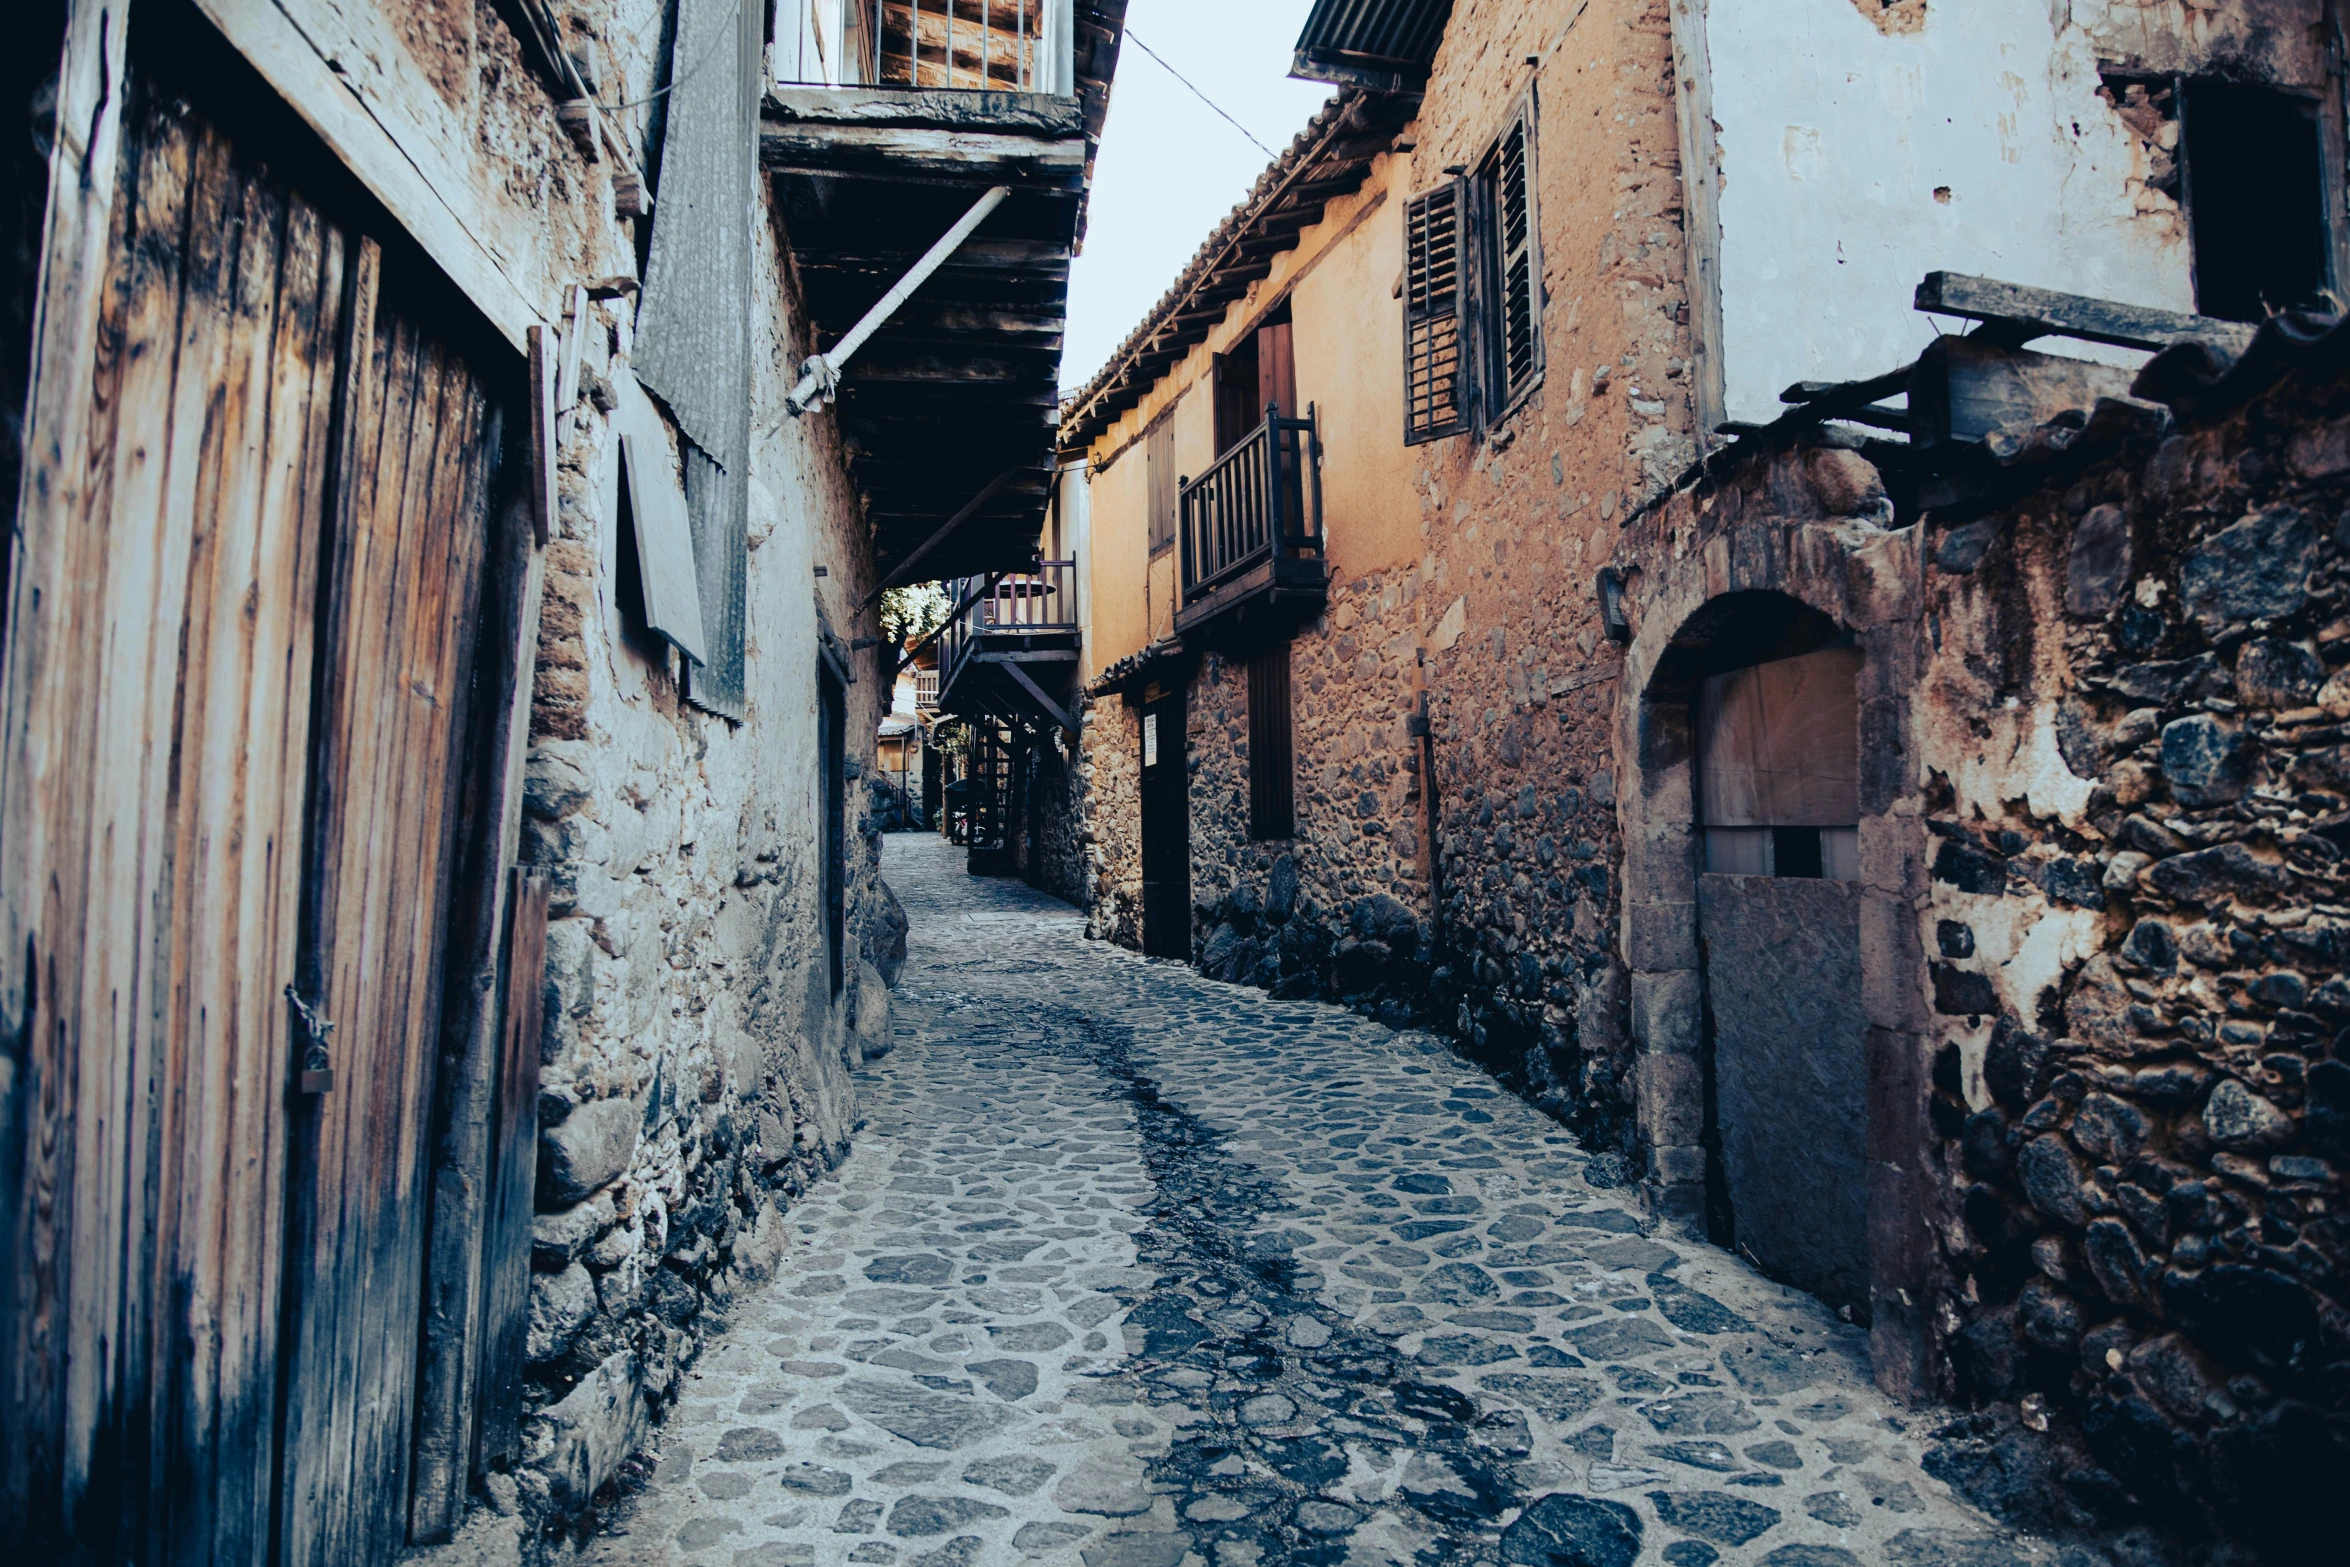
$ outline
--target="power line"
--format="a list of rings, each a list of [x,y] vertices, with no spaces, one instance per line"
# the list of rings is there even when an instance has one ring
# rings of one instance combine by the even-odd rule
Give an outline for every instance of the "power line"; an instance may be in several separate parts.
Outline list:
[[[1278,155],[1257,138],[1247,127],[1218,105],[1159,55],[1128,26],[1125,31],[1125,38],[1134,43],[1213,111],[1237,129],[1253,144],[1266,154],[1268,160],[1277,160]]]

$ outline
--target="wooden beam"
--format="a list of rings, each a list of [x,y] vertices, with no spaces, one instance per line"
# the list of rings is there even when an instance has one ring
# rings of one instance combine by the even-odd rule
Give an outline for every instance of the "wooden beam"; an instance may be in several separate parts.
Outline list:
[[[840,370],[866,341],[1009,196],[1009,188],[998,184],[981,197],[865,315],[843,338],[828,351],[813,356],[805,363],[800,381],[787,399],[787,410],[795,416],[803,413],[820,398],[829,401],[839,378]]]
[[[810,87],[778,86],[769,90],[762,108],[767,122],[821,126],[873,126],[944,129],[1054,138],[1083,138],[1083,110],[1076,98],[1046,93],[870,87]]]
[[[860,608],[870,608],[888,590],[914,580],[914,569],[986,505],[995,495],[1024,471],[1024,464],[1007,468],[950,518],[939,530],[893,567],[862,603]]]
[[[1007,662],[1002,665],[1019,685],[1066,731],[1073,735],[1078,733],[1078,726],[1061,705],[1049,697],[1027,672],[1017,662]]]
[[[2187,339],[2216,343],[2238,354],[2249,345],[2255,330],[2252,325],[2016,285],[1982,277],[1946,272],[1928,273],[1916,289],[1914,305],[1918,311],[1984,321],[2016,329],[2011,344],[2047,334],[2153,352]]]
[[[1026,136],[914,128],[856,126],[820,127],[768,122],[760,130],[761,165],[769,172],[826,176],[921,177],[933,180],[1075,191],[1083,187],[1086,164],[1084,140],[1049,140]]]

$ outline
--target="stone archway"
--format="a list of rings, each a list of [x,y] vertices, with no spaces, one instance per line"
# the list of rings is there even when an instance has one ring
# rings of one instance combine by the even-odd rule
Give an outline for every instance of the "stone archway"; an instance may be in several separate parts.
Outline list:
[[[1763,511],[1782,484],[1754,493],[1684,501],[1659,522],[1683,526],[1684,548],[1647,550],[1630,580],[1634,623],[1618,700],[1619,815],[1625,851],[1622,944],[1628,968],[1644,1195],[1653,1212],[1692,1232],[1735,1233],[1739,1200],[1774,1233],[1768,1270],[1868,1316],[1878,1381],[1897,1393],[1921,1390],[1924,1283],[1932,1256],[1924,1110],[1931,1053],[1925,967],[1914,909],[1923,889],[1922,802],[1909,742],[1910,698],[1918,662],[1916,530],[1888,531],[1862,519],[1796,520]],[[1706,680],[1834,647],[1848,648],[1856,761],[1850,878],[1810,878],[1804,887],[1751,887],[1747,902],[1800,925],[1842,921],[1849,938],[1813,941],[1811,952],[1770,952],[1771,931],[1755,931],[1739,995],[1723,1000],[1736,1016],[1709,1015],[1708,950],[1739,923],[1732,884],[1707,881],[1696,703]],[[1718,1050],[1831,1023],[1850,1029],[1845,1066],[1830,1062],[1764,1107],[1776,1124],[1757,1128],[1752,1115],[1775,1064],[1742,1058],[1743,1081],[1723,1075]],[[1754,1163],[1803,1129],[1805,1115],[1832,1120],[1846,1185],[1840,1203],[1806,1206],[1801,1194],[1754,1183]],[[1772,962],[1824,964],[1848,1009],[1832,1019],[1797,997],[1751,993]],[[1721,1114],[1724,1091],[1746,1094],[1748,1145],[1737,1147]],[[1838,1226],[1834,1242],[1802,1257],[1803,1224]]]

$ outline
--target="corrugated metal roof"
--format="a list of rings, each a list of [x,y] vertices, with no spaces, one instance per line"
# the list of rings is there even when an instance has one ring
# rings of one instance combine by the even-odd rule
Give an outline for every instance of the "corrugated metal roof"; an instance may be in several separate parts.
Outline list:
[[[1452,0],[1317,0],[1297,43],[1291,75],[1381,91],[1415,91],[1425,86],[1429,69],[1452,9]]]

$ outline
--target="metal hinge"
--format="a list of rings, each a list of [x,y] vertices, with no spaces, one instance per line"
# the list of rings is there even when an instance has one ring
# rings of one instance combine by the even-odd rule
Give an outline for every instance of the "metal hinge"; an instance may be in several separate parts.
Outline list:
[[[299,1092],[308,1095],[330,1093],[334,1087],[334,1072],[328,1046],[328,1039],[336,1025],[303,999],[294,985],[289,983],[284,990],[303,1034],[302,1063],[299,1075]]]

